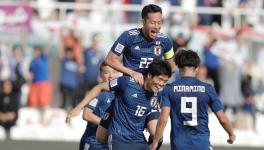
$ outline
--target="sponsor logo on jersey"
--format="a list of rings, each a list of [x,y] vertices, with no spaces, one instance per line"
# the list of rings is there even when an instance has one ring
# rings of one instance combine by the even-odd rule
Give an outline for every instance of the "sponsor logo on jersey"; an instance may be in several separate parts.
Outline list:
[[[138,97],[137,93],[133,94],[132,93],[132,97],[137,98],[138,98]]]
[[[112,101],[109,99],[107,99],[107,103],[110,103]]]
[[[133,49],[137,50],[140,50],[140,47],[138,45]]]

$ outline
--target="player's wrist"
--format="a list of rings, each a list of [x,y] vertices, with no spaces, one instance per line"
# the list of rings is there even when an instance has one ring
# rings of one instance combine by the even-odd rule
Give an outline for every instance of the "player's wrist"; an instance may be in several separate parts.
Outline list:
[[[132,78],[133,76],[135,72],[136,71],[131,70],[130,69],[128,73]]]
[[[75,109],[76,111],[80,111],[84,108],[80,105],[77,105]]]

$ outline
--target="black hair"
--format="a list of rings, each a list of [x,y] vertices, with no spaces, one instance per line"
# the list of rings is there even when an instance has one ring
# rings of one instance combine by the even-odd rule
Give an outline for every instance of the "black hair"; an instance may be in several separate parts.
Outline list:
[[[161,7],[158,6],[154,4],[150,4],[145,6],[144,7],[142,10],[141,15],[142,19],[146,19],[148,17],[148,13],[153,13],[160,12],[162,15],[162,11]]]
[[[104,60],[100,65],[100,72],[102,72],[103,68],[104,67],[109,66]]]
[[[192,50],[190,50],[180,49],[177,53],[174,59],[174,60],[176,64],[179,68],[190,67],[192,67],[197,68],[200,64],[200,59],[197,53]]]
[[[172,71],[172,70],[169,63],[163,60],[157,59],[155,60],[151,63],[146,71],[147,75],[148,73],[151,74],[152,76],[167,75],[169,77],[171,77]]]
[[[42,46],[38,45],[35,45],[34,47],[34,51],[38,50],[38,52],[39,50],[42,54],[43,50]]]
[[[20,45],[14,45],[12,48],[13,53],[16,49],[22,48]]]

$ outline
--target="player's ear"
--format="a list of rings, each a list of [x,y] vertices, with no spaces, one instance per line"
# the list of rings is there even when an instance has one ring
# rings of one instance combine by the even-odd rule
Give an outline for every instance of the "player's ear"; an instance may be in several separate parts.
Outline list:
[[[146,23],[146,20],[144,19],[142,19],[142,21],[143,27]]]
[[[199,68],[199,66],[195,68],[195,71],[198,72]]]
[[[149,72],[147,75],[147,78],[152,78],[152,76]]]

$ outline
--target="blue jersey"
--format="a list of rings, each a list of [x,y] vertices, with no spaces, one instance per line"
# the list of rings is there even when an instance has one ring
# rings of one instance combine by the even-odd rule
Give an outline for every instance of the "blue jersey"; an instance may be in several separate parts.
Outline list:
[[[31,73],[32,73],[34,77],[33,79],[33,83],[45,81],[48,81],[49,80],[48,63],[48,57],[45,55],[41,55],[41,56],[34,58],[33,59],[30,64],[29,69]]]
[[[61,66],[60,79],[60,84],[61,84],[68,87],[72,89],[76,89],[77,88],[79,84],[78,75],[78,65],[75,61],[64,58],[61,62]]]
[[[205,150],[209,150],[209,138],[210,134],[208,126],[208,105],[212,110],[213,112],[217,112],[223,108],[222,104],[217,95],[214,88],[210,85],[201,81],[194,77],[182,77],[181,79],[169,84],[164,88],[162,98],[162,107],[170,107],[171,111],[170,115],[171,119],[171,150],[186,149]]]
[[[173,57],[174,53],[172,46],[172,44],[168,37],[161,33],[158,33],[157,37],[154,39],[150,41],[145,38],[140,30],[141,29],[132,29],[127,31],[126,31],[116,40],[111,49],[112,52],[119,56],[123,54],[123,65],[135,71],[143,73],[151,62],[155,59],[160,59],[164,56],[165,59],[169,59]]]
[[[101,118],[103,117],[105,111],[110,105],[114,97],[114,94],[111,92],[101,92],[99,96],[88,104],[86,107],[92,109],[94,114]],[[92,124],[88,122],[86,128],[86,129],[81,139],[82,142],[86,142],[86,143],[90,144],[90,146],[97,148],[107,148],[107,144],[103,144],[99,142],[96,141],[96,135],[97,125]]]
[[[100,64],[103,62],[105,57],[99,52],[96,52],[96,50],[88,49],[86,50],[85,50],[83,54],[84,58],[84,63],[86,68],[85,73],[85,79],[88,81],[86,82],[96,83],[99,73]]]
[[[113,111],[113,117],[109,127],[109,134],[117,136],[126,141],[144,142],[145,140],[143,132],[147,116],[152,112],[152,108],[155,107],[160,96],[156,93],[151,93],[144,90],[142,86],[135,82],[133,78],[127,76],[123,76],[110,81],[110,89],[115,92],[115,99],[114,103],[115,103]]]

